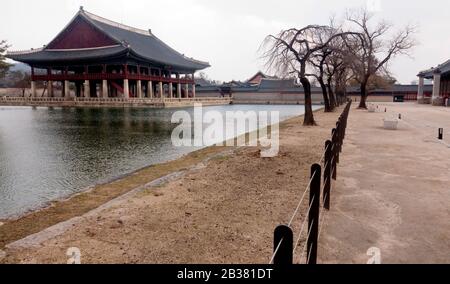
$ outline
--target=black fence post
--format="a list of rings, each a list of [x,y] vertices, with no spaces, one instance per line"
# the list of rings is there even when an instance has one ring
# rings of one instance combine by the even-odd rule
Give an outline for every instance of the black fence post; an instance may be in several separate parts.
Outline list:
[[[344,120],[343,139],[345,139],[346,135],[348,120],[349,115],[352,103],[353,102],[349,102],[346,107],[344,118]]]
[[[341,144],[340,131],[340,123],[339,120],[336,124],[336,133],[335,131],[336,139],[335,143],[336,153],[336,163],[339,163],[339,156],[341,149],[340,142]]]
[[[324,179],[324,186],[323,197],[324,207],[326,210],[330,210],[330,201],[331,187],[331,183],[332,175],[331,177],[332,159],[332,143],[329,139],[325,144],[325,150],[326,148],[325,157]]]
[[[276,228],[274,232],[274,250],[275,256],[273,261],[274,265],[278,265],[282,266],[291,265],[293,264],[293,233],[292,229],[285,225],[281,225]]]
[[[342,151],[343,145],[343,118],[340,118],[338,122],[339,124],[339,151],[340,149],[339,153],[343,152]]]
[[[348,113],[347,116],[345,120],[344,131],[344,140],[346,138],[346,134],[348,122]]]
[[[337,178],[337,146],[338,148],[337,141],[337,134],[336,129],[333,129],[332,132],[332,170],[333,172],[332,177],[335,181]]]
[[[317,164],[314,164],[311,169],[311,178],[312,180],[310,190],[310,210],[308,220],[308,230],[307,251],[307,264],[317,264],[317,255],[319,223],[320,206],[321,178],[321,166]]]
[[[438,138],[439,140],[443,140],[444,129],[443,128],[439,128],[438,133]]]

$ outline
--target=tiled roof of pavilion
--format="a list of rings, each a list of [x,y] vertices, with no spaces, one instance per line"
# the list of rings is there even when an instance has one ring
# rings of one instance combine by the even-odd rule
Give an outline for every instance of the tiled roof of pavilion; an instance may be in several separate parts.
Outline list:
[[[47,61],[81,60],[86,58],[105,57],[123,53],[126,51],[135,56],[152,62],[157,64],[179,68],[187,70],[200,70],[209,67],[209,63],[200,61],[187,57],[170,47],[154,35],[149,31],[145,31],[120,24],[103,18],[80,9],[71,22],[71,23],[80,16],[117,43],[117,45],[101,47],[102,48],[84,48],[73,50],[55,50],[45,47],[39,50],[33,50],[25,52],[10,52],[6,56],[14,60],[29,63]]]
[[[121,45],[118,45],[101,48],[80,49],[72,50],[56,50],[40,49],[27,51],[17,52],[8,52],[7,57],[17,61],[28,63],[33,63],[43,61],[49,62],[65,60],[68,61],[75,61],[85,59],[93,59],[101,57],[106,57],[110,56],[117,55],[128,52],[128,48]]]
[[[418,76],[423,77],[428,79],[432,79],[434,75],[435,72],[438,71],[442,74],[446,74],[450,73],[450,60],[447,61],[441,64],[436,67],[431,68],[427,70],[425,70],[419,73]]]

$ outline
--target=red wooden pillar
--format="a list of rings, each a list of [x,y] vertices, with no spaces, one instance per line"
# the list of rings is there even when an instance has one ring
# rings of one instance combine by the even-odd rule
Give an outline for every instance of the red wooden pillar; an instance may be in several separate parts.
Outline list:
[[[83,97],[89,97],[90,95],[90,84],[86,84],[88,81],[89,83],[88,79],[89,69],[88,65],[84,65],[84,70],[82,86],[83,86]]]
[[[162,80],[163,78],[162,69],[158,69],[159,80],[158,87],[158,91],[160,98],[164,98],[164,90]]]
[[[138,79],[135,86],[136,86],[135,93],[135,97],[140,98],[142,98],[142,88],[141,67],[138,63],[137,67],[137,71]]]
[[[36,97],[36,92],[35,75],[34,68],[35,67],[31,66],[31,85],[30,83],[31,87],[30,85],[31,91],[31,97]]]
[[[68,68],[66,65],[62,71],[62,75],[63,80],[61,81],[62,87],[62,97],[66,97],[66,96],[68,93],[68,84],[66,84],[66,82],[68,79]]]
[[[107,74],[107,66],[108,65],[104,64],[102,66],[102,74],[101,91],[101,97],[104,98],[108,98],[109,96],[109,91]]]
[[[128,65],[126,64],[123,65],[124,71],[124,83],[123,85],[124,95],[127,100],[130,96],[130,93],[128,77]]]
[[[47,68],[47,93],[48,97],[53,97],[53,89],[52,74],[52,70],[51,68]]]

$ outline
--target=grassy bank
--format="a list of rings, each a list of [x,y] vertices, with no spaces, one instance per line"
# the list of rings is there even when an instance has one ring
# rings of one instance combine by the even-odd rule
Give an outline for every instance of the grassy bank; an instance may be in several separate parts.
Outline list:
[[[181,171],[190,167],[213,155],[225,150],[225,147],[211,147],[190,153],[177,160],[144,168],[125,177],[110,183],[98,185],[91,190],[75,195],[66,200],[52,202],[51,205],[45,208],[28,214],[16,220],[5,220],[3,225],[0,228],[0,250],[7,244],[43,230],[44,229],[77,216],[80,216],[115,198],[138,187],[176,171]]]

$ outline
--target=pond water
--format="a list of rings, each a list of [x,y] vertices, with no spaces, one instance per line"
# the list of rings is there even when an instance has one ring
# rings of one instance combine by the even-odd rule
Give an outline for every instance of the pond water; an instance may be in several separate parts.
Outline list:
[[[20,107],[0,107],[0,219],[12,217],[40,207],[53,200],[69,196],[95,184],[102,183],[147,166],[176,159],[199,148],[189,147],[176,147],[171,144],[171,133],[177,125],[171,123],[172,114],[180,109],[82,108],[42,108]],[[218,111],[224,115],[229,111],[279,111],[281,121],[304,113],[304,106],[252,105],[230,105],[224,106],[205,107],[204,112],[210,110]],[[186,108],[182,109],[193,114],[193,108]]]

